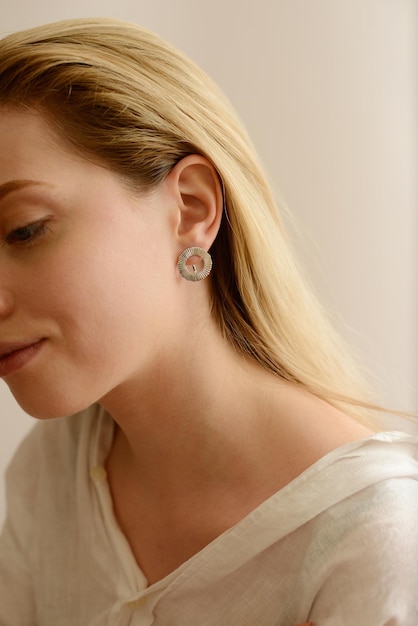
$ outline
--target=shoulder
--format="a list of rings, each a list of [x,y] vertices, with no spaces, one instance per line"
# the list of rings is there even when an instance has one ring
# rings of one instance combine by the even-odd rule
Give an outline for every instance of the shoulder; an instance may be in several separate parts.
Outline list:
[[[347,443],[336,448],[322,457],[305,472],[303,478],[313,486],[319,500],[323,499],[330,507],[340,502],[343,507],[357,511],[372,511],[378,516],[383,512],[382,508],[402,510],[401,501],[406,506],[416,510],[418,506],[418,438],[401,432],[385,432],[372,435],[360,440]],[[416,493],[416,498],[405,497],[404,492],[410,495],[411,491]]]
[[[418,542],[418,534],[415,530],[418,517],[418,443],[416,438],[402,433],[380,433],[359,441],[349,443],[333,450],[322,457],[275,494],[267,504],[267,512],[272,511],[268,522],[272,524],[279,522],[280,537],[308,527],[311,540],[312,562],[314,566],[327,569],[333,561],[347,556],[341,551],[347,545],[357,545],[372,549],[373,542],[382,543],[389,552],[397,543],[390,538],[400,532]],[[291,515],[283,516],[283,511],[292,511]],[[380,549],[375,552],[378,558]]]
[[[386,477],[346,497],[341,497],[340,502],[329,508],[321,517],[322,526],[317,529],[315,554],[316,558],[312,575],[316,576],[317,583],[309,618],[322,626],[333,626],[340,624],[346,626],[379,626],[388,623],[398,626],[415,626],[418,622],[418,534],[416,528],[418,516],[418,475],[408,474],[402,469],[391,478]],[[342,484],[342,494],[346,490]]]
[[[308,467],[276,494],[277,501],[281,507],[300,513],[296,521],[301,525],[321,515],[321,523],[318,528],[325,528],[325,538],[331,531],[331,526],[343,534],[366,521],[370,524],[373,520],[378,524],[397,515],[414,520],[418,519],[418,438],[401,432],[376,433],[364,439],[347,443],[332,450],[321,457]]]
[[[313,540],[305,557],[306,575],[311,582],[305,581],[312,591],[310,620],[323,626],[379,626],[388,623],[398,626],[415,626],[418,622],[418,534],[416,528],[418,517],[418,443],[416,438],[400,433],[381,433],[360,442],[349,444],[332,452],[307,473],[312,475],[306,486],[308,498],[310,489],[316,495],[312,500],[317,514],[308,525]]]
[[[272,408],[272,414],[276,416],[274,422],[276,431],[271,438],[271,445],[277,447],[279,463],[281,459],[287,470],[289,480],[296,477],[318,462],[324,457],[348,444],[355,443],[372,436],[376,433],[360,423],[353,418],[321,399],[307,391],[289,383],[281,383],[277,390],[281,392],[276,403]]]

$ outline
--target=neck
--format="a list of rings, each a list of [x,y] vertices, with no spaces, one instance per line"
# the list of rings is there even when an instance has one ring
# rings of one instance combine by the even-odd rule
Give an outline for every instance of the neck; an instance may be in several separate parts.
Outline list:
[[[212,495],[226,490],[245,501],[264,499],[335,447],[371,433],[326,403],[297,387],[280,379],[253,362],[238,355],[220,336],[214,324],[207,326],[190,342],[180,340],[166,349],[165,357],[155,363],[146,376],[141,374],[115,389],[102,400],[102,405],[111,414],[118,426],[114,443],[109,459],[109,466],[119,477],[119,484],[130,482],[132,492],[141,493],[145,500],[181,502],[195,495],[198,501],[200,494]]]
[[[113,454],[118,456],[118,463],[123,465],[127,473],[141,478],[141,486],[153,493],[198,490],[226,480],[241,482],[246,474],[254,476],[254,466],[261,467],[260,459],[266,446],[268,412],[264,409],[272,390],[276,390],[281,383],[258,366],[242,358],[216,334],[216,329],[211,329],[207,337],[200,335],[199,344],[179,354],[170,349],[170,358],[155,366],[147,377],[130,381],[104,398],[102,404],[118,425]]]

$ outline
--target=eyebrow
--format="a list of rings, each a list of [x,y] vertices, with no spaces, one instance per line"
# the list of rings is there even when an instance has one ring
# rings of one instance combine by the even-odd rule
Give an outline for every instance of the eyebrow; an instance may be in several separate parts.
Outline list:
[[[17,180],[12,180],[7,182],[0,185],[0,200],[4,199],[8,194],[25,188],[29,186],[45,185],[46,183],[39,181],[23,179],[19,179]]]

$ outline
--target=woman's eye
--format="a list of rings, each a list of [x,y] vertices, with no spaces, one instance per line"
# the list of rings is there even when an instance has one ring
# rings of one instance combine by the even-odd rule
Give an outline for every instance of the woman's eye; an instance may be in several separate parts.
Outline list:
[[[46,221],[37,221],[39,222],[34,222],[15,229],[11,231],[6,235],[3,242],[9,245],[18,244],[28,244],[34,242],[38,238],[42,236],[47,230],[47,226]]]

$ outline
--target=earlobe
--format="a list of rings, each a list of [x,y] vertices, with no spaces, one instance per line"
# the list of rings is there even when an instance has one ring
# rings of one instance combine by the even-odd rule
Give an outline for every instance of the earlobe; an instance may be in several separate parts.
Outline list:
[[[170,173],[171,184],[176,186],[179,214],[178,212],[177,234],[179,250],[192,246],[196,246],[208,250],[212,244],[218,232],[222,216],[223,204],[223,196],[221,182],[215,169],[209,161],[200,155],[189,155],[178,162]]]

